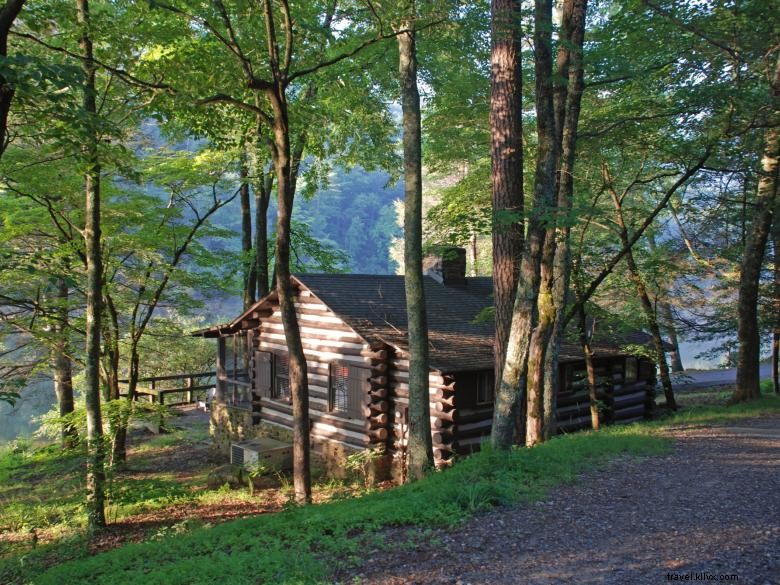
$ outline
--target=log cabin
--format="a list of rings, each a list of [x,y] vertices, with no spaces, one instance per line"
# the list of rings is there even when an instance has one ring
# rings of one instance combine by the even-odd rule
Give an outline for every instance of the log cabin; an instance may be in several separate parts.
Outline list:
[[[298,274],[291,277],[296,291],[296,306],[308,371],[312,448],[334,467],[349,453],[370,448],[379,449],[390,463],[403,457],[408,429],[408,356],[406,307],[403,275]],[[425,291],[429,337],[429,393],[434,452],[437,465],[445,464],[455,455],[476,451],[491,429],[494,391],[492,318],[480,318],[492,304],[492,278],[465,276],[465,250],[455,248],[425,259]],[[287,349],[275,290],[228,323],[192,333],[218,340],[218,382],[210,429],[220,450],[228,452],[231,442],[262,435],[288,440],[292,424]],[[603,423],[629,422],[648,417],[654,407],[655,364],[635,349],[649,345],[650,337],[642,332],[622,333],[595,331],[592,344]],[[564,342],[560,355],[557,418],[559,432],[569,432],[591,426],[584,359],[580,345]]]

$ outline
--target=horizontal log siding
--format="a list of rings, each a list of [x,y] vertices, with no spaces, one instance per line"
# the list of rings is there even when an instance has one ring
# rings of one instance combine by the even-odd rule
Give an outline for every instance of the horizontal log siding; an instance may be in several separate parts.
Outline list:
[[[654,364],[646,360],[638,359],[637,370],[638,378],[634,381],[625,381],[625,357],[599,360],[594,364],[597,378],[597,399],[603,403],[603,409],[599,416],[603,423],[617,423],[632,422],[639,419],[651,416],[654,405],[655,369]],[[583,365],[576,364],[571,391],[559,393],[558,406],[558,420],[559,432],[569,432],[591,427],[589,400]],[[565,379],[564,371],[562,367],[560,379]]]
[[[406,445],[406,436],[409,430],[404,424],[403,413],[409,404],[409,398],[408,374],[409,362],[407,358],[398,355],[394,355],[389,358],[388,383],[391,423],[391,432],[388,444],[391,452],[396,452]],[[429,402],[431,413],[432,432],[435,436],[437,429],[432,427],[437,418],[434,414],[435,402],[434,396],[445,383],[442,374],[435,372],[429,372],[429,394],[431,398]]]
[[[369,421],[365,419],[350,419],[328,413],[329,364],[336,362],[368,368],[379,363],[367,356],[373,349],[341,319],[308,291],[302,290],[296,303],[305,357],[307,361],[313,438],[341,443],[356,449],[363,449],[373,444],[369,439]],[[429,378],[431,421],[437,464],[444,463],[452,453],[468,454],[476,450],[490,433],[492,422],[492,405],[468,409],[458,408],[458,376],[431,372]],[[631,383],[624,383],[624,357],[598,361],[596,366],[599,383],[599,397],[606,405],[605,422],[630,422],[646,416],[652,406],[652,394],[655,381],[648,373]],[[386,372],[377,374],[387,382],[374,383],[375,388],[387,388],[388,437],[386,445],[391,453],[399,451],[406,443],[403,413],[408,406],[408,359],[390,349]],[[560,392],[558,404],[559,431],[567,432],[591,426],[586,385],[578,375],[570,392]],[[260,317],[254,337],[256,349],[284,355],[287,351],[279,310],[276,306],[270,315]],[[259,408],[260,420],[290,429],[292,425],[292,405],[265,398],[256,401]],[[386,401],[375,397],[374,402],[379,405]],[[639,371],[648,372],[647,363]]]
[[[362,449],[368,446],[368,423],[366,419],[352,419],[328,413],[330,364],[336,362],[370,368],[371,359],[360,354],[371,351],[371,347],[334,313],[307,291],[301,291],[295,304],[299,320],[302,341],[307,364],[310,399],[311,437],[315,439],[334,441],[356,449]],[[287,354],[287,347],[279,309],[277,305],[269,316],[259,317],[259,326],[255,331],[256,349],[277,354]],[[292,428],[292,406],[286,403],[263,397],[260,401],[260,421],[271,423],[288,429]]]

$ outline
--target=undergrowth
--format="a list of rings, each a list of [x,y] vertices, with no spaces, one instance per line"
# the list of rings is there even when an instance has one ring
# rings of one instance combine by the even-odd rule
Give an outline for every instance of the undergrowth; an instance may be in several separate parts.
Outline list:
[[[329,582],[332,572],[359,564],[373,549],[385,547],[382,529],[395,526],[447,527],[463,522],[476,512],[498,505],[541,499],[552,487],[575,480],[576,476],[622,454],[641,456],[666,452],[671,444],[660,432],[674,426],[705,425],[780,411],[780,397],[768,394],[758,401],[732,406],[687,407],[660,420],[561,436],[535,448],[500,452],[487,449],[421,481],[387,491],[370,493],[364,496],[228,522],[211,527],[160,535],[152,542],[132,544],[92,557],[87,557],[81,541],[75,541],[59,564],[44,572],[45,552],[0,566],[0,582],[52,584],[73,583],[171,584],[244,583],[304,584]]]
[[[417,483],[356,498],[235,521],[150,543],[132,544],[98,556],[60,565],[32,580],[37,583],[187,584],[192,583],[308,583],[327,582],[331,571],[358,563],[365,553],[366,540],[383,528],[393,526],[450,526],[462,521],[474,513],[498,505],[541,498],[552,487],[573,480],[578,474],[619,454],[648,455],[663,452],[668,446],[664,439],[627,428],[613,428],[597,434],[583,433],[560,437],[533,449],[517,449],[508,453],[487,450],[461,461],[451,469],[432,475]]]

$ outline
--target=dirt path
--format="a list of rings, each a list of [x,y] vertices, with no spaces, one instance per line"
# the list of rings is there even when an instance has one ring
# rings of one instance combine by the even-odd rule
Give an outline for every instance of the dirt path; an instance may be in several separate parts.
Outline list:
[[[424,539],[427,544],[415,550],[372,556],[372,562],[352,577],[361,584],[522,584],[533,585],[606,583],[611,584],[657,584],[674,582],[674,576],[692,573],[687,582],[725,581],[721,576],[737,575],[739,584],[780,585],[780,416],[771,416],[716,428],[672,431],[676,450],[667,456],[643,460],[625,459],[583,477],[579,483],[556,490],[546,501],[497,510],[478,516],[453,532],[440,531]]]

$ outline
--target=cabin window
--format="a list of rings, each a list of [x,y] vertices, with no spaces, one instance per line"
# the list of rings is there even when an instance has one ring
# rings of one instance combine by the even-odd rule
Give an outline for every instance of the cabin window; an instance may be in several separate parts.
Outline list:
[[[274,398],[290,402],[291,398],[289,376],[289,356],[280,354],[275,356],[274,379]]]
[[[251,403],[251,389],[249,380],[250,344],[250,338],[246,331],[220,338],[220,364],[218,377],[220,382],[224,399],[230,404],[237,406],[248,407]]]
[[[224,377],[228,379],[246,383],[249,383],[249,363],[251,352],[249,342],[249,337],[245,331],[240,333],[222,338],[224,343],[224,356],[222,367]]]
[[[330,365],[329,388],[329,411],[344,415],[350,418],[363,418],[363,399],[368,390],[368,384],[369,370],[362,368],[334,363]]]
[[[632,383],[637,381],[638,373],[637,359],[633,357],[628,357],[625,361],[625,383]]]
[[[255,380],[255,390],[260,397],[269,398],[273,398],[273,354],[265,351],[255,351],[255,358],[254,372]]]
[[[455,390],[457,397],[458,408],[463,409],[479,408],[492,405],[494,401],[494,376],[492,370],[488,371],[483,371],[461,372],[455,374]]]
[[[494,388],[495,380],[493,371],[481,372],[477,375],[477,404],[480,405],[492,404],[494,401]]]
[[[330,410],[334,412],[339,412],[346,413],[348,408],[348,389],[349,367],[333,364],[331,365],[330,386]]]

